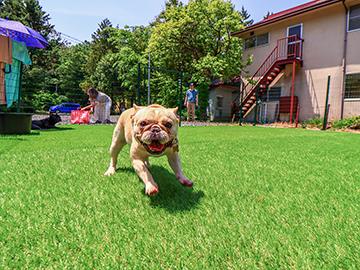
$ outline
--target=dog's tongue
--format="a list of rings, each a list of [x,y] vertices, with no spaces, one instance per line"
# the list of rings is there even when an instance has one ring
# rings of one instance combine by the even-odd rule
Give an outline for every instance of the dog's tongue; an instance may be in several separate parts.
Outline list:
[[[161,144],[157,142],[153,143],[152,143],[149,145],[148,146],[150,150],[156,152],[160,152],[164,149],[165,145],[163,144]]]

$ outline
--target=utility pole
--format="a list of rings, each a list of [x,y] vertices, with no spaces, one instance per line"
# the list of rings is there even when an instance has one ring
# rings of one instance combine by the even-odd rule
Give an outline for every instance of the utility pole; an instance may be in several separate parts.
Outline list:
[[[141,66],[139,62],[138,64],[138,69],[137,73],[138,71],[137,86],[137,105],[140,105],[141,103],[140,91],[141,85]]]
[[[243,118],[243,109],[242,111],[243,103],[243,97],[244,89],[244,85],[241,74],[240,75],[240,84],[239,101],[238,99],[239,103],[239,125],[242,126]]]
[[[150,53],[149,51],[148,58],[148,97],[147,102],[148,100],[148,104],[149,106],[151,102],[150,97],[151,99],[150,90],[151,92],[150,87],[150,76],[151,68],[150,64],[151,66],[150,62],[151,58],[150,60]]]

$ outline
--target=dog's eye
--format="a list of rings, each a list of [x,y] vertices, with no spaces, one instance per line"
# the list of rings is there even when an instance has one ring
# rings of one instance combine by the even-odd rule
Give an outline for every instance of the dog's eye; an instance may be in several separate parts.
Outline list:
[[[165,122],[165,127],[169,129],[173,128],[172,127],[172,123],[168,122],[166,124]]]
[[[144,127],[148,124],[147,121],[141,121],[140,124],[141,127]]]

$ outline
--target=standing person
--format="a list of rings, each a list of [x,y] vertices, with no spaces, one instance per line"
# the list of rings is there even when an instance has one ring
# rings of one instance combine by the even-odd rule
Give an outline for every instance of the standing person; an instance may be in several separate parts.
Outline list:
[[[188,107],[187,108],[187,115],[188,113],[187,120],[190,121],[194,121],[195,119],[195,107],[199,106],[198,105],[198,92],[195,88],[194,83],[191,83],[190,86],[190,90],[189,88],[186,92],[184,106]]]
[[[106,94],[99,91],[94,88],[89,88],[87,92],[91,105],[85,108],[93,108],[94,112],[92,122],[95,123],[111,123],[110,118],[110,111],[112,103],[111,98],[107,95]]]

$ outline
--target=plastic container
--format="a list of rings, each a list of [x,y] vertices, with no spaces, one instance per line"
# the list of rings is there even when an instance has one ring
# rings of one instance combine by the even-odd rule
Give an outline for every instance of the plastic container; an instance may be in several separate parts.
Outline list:
[[[34,114],[28,113],[1,113],[0,111],[0,134],[30,134],[31,130],[31,125],[32,115]]]

